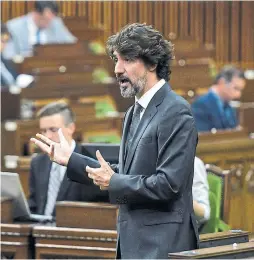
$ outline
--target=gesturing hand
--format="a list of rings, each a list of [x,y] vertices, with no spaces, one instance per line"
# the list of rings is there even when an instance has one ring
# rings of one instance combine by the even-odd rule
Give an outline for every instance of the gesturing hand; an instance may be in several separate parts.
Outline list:
[[[72,152],[71,146],[69,144],[65,138],[63,134],[61,129],[59,129],[58,132],[60,143],[57,143],[51,140],[45,136],[41,134],[36,133],[36,137],[42,139],[40,140],[39,140],[35,138],[31,138],[30,141],[34,143],[37,146],[44,152],[48,154],[51,160],[61,165],[67,165]],[[40,141],[43,140],[44,142]]]
[[[95,185],[97,185],[101,187],[99,188],[103,190],[108,189],[108,188],[110,181],[111,178],[114,173],[110,166],[104,159],[99,151],[97,150],[96,152],[96,156],[99,162],[101,167],[99,168],[92,168],[88,166],[86,166],[86,170],[88,174],[88,177],[92,179]]]

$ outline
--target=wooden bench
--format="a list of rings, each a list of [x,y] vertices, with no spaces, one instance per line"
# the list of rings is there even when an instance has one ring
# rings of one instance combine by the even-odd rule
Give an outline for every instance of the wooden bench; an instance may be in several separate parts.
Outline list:
[[[252,217],[254,213],[253,208],[254,192],[252,186],[254,175],[253,171],[254,157],[254,140],[249,138],[248,136],[240,136],[235,138],[229,137],[228,139],[226,134],[223,140],[223,135],[217,139],[217,134],[210,134],[210,138],[207,134],[202,141],[202,135],[200,135],[200,140],[197,149],[197,156],[201,158],[205,163],[216,165],[223,169],[227,169],[231,171],[229,187],[230,196],[228,218],[226,221],[232,229],[240,229],[249,230],[250,232],[254,232]]]
[[[8,259],[31,259],[33,256],[33,249],[34,247],[32,239],[32,225],[24,224],[0,224],[1,230],[1,254]]]

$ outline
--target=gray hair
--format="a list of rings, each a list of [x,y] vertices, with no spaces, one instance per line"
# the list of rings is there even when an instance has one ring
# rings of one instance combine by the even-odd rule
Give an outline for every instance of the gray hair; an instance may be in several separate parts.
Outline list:
[[[73,112],[66,102],[53,102],[46,105],[40,109],[36,115],[37,118],[39,119],[43,117],[59,114],[64,118],[64,121],[65,125],[68,125],[74,122],[75,122],[75,116]]]

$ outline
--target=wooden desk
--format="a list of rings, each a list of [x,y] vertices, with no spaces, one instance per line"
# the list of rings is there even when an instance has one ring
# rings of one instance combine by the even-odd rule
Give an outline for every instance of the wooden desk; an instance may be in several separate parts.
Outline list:
[[[1,223],[12,223],[13,221],[13,208],[12,199],[7,197],[1,197]]]
[[[57,99],[64,97],[71,100],[75,100],[86,97],[91,99],[97,97],[105,97],[107,96],[112,98],[116,107],[118,112],[124,112],[134,103],[134,99],[126,99],[122,97],[120,93],[119,88],[116,83],[114,84],[94,84],[90,82],[82,82],[82,84],[78,86],[70,85],[54,85],[50,84],[50,86],[44,88],[39,86],[27,89],[23,89],[21,93],[21,98],[24,99],[34,100]]]
[[[31,259],[33,256],[32,230],[32,225],[20,224],[0,224],[1,230],[1,253],[8,258],[15,259]]]
[[[117,215],[117,211],[118,207],[114,205],[107,203],[92,203],[82,202],[60,201],[62,202],[57,202],[56,207],[56,227],[67,227],[82,228],[91,229],[112,230],[116,230]]]
[[[35,227],[33,231],[33,236],[36,240],[35,246],[36,254],[36,258],[39,259],[45,258],[47,256],[53,256],[55,257],[60,256],[66,258],[71,257],[76,259],[81,258],[115,258],[115,250],[116,240],[117,234],[115,230],[102,230],[80,229],[74,228],[52,227]]]
[[[246,242],[248,243],[244,243],[236,244],[236,246],[230,245],[221,246],[208,248],[199,249],[197,250],[185,251],[177,253],[169,253],[169,258],[178,259],[208,259],[212,259],[233,258],[252,258],[254,255],[254,242]]]
[[[249,242],[249,232],[244,231],[240,230],[231,230],[229,231],[213,233],[203,234],[199,236],[200,240],[200,248],[216,247],[217,246],[227,245],[237,243],[242,243]]]
[[[70,255],[75,256],[87,256],[92,258],[97,255],[99,257],[106,257],[105,252],[110,253],[109,257],[114,257],[117,238],[117,232],[113,230],[86,229],[57,227],[41,227],[34,227],[33,234],[36,240],[36,254],[37,258],[41,258],[46,255],[58,255],[65,256],[70,248]],[[227,245],[233,243],[243,243],[248,241],[248,232],[241,231],[237,232],[228,231],[219,233],[200,235],[200,247],[203,248],[220,245]]]

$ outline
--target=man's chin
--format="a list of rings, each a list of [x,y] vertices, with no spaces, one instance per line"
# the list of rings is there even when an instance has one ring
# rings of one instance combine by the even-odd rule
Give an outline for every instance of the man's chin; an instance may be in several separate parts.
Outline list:
[[[128,91],[124,90],[121,89],[121,94],[123,98],[131,98],[135,97],[135,94],[133,93],[131,93],[127,90]]]

